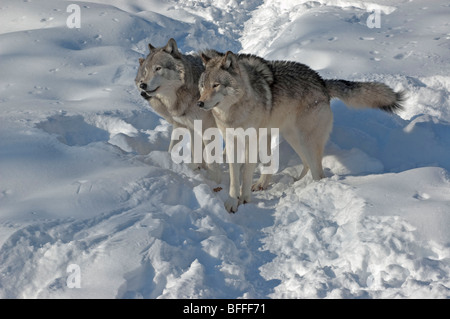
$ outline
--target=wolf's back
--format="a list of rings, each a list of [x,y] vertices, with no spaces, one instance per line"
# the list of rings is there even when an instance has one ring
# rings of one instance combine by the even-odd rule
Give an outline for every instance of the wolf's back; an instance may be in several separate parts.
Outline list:
[[[397,111],[403,109],[402,103],[404,100],[404,92],[396,92],[386,85],[381,83],[373,82],[357,82],[341,80],[325,80],[325,84],[331,98],[338,98],[349,106],[357,108],[371,108],[380,109],[392,113]]]

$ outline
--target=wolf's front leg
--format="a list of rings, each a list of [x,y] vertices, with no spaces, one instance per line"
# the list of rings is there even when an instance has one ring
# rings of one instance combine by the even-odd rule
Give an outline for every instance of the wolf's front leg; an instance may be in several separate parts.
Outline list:
[[[239,198],[239,204],[243,204],[251,202],[251,198],[252,186],[254,170],[255,170],[257,164],[255,163],[245,163],[243,168],[242,185],[241,190],[241,194]]]
[[[229,197],[225,202],[225,207],[228,212],[233,213],[237,212],[239,203],[240,183],[240,169],[242,164],[238,163],[232,163],[229,163],[230,177],[230,184]]]
[[[178,142],[178,140],[175,140],[172,135],[176,128],[184,127],[184,126],[176,122],[172,123],[172,131],[171,138],[168,150],[168,151],[170,154],[175,144],[175,142]]]
[[[202,160],[202,167],[207,170],[207,178],[211,180],[212,180],[218,184],[220,184],[222,180],[222,171],[221,173],[219,162],[222,162],[220,157],[217,162],[216,159],[210,157],[210,156],[206,151],[206,146],[207,148],[205,141],[203,141],[202,150],[203,157]],[[218,149],[214,151],[218,152]]]
[[[191,162],[188,166],[194,171],[200,170],[201,169],[203,165],[202,160],[202,144],[200,144],[200,148],[199,150],[197,146],[196,148],[196,138],[195,134],[199,134],[196,131],[191,128],[189,128],[190,147],[191,151]]]
[[[220,184],[222,180],[222,173],[220,169],[220,167],[218,163],[212,162],[214,163],[207,164],[207,174],[208,178],[212,180],[218,184]]]

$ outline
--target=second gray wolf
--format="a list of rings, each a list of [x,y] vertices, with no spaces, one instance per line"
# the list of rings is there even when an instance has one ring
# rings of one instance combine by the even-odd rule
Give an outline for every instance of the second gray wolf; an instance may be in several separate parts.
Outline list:
[[[201,74],[204,70],[203,63],[199,55],[184,55],[179,50],[176,42],[172,37],[164,47],[157,48],[150,44],[148,45],[150,52],[145,59],[140,57],[139,62],[139,67],[135,82],[143,98],[147,100],[154,110],[171,124],[174,128],[181,127],[188,128],[190,132],[191,142],[191,147],[194,134],[202,134],[203,132],[194,133],[194,120],[201,120],[203,131],[211,127],[216,127],[215,120],[212,114],[197,107],[197,102],[200,96],[198,86],[198,81]],[[217,163],[206,164],[200,163],[208,169],[208,177],[218,183],[221,181],[221,172]],[[169,146],[169,153],[172,149],[173,145],[173,139]]]
[[[333,116],[329,101],[333,98],[340,99],[349,106],[357,108],[369,108],[378,109],[388,112],[394,112],[402,109],[401,103],[404,99],[404,92],[395,92],[385,84],[373,82],[356,82],[341,80],[325,80],[317,73],[304,64],[288,61],[271,61],[249,54],[235,54],[229,51],[225,54],[210,50],[201,54],[206,68],[199,81],[200,97],[197,105],[203,109],[212,111],[218,127],[224,136],[226,128],[278,128],[280,133],[296,152],[302,160],[304,167],[299,178],[303,178],[310,169],[314,180],[318,180],[325,177],[322,165],[322,159],[325,145],[332,129]],[[252,182],[253,174],[256,164],[247,162],[241,164],[229,159],[230,181],[229,197],[225,203],[225,208],[230,212],[237,212],[238,205],[251,201]],[[264,189],[270,181],[270,175],[262,175],[252,189]]]

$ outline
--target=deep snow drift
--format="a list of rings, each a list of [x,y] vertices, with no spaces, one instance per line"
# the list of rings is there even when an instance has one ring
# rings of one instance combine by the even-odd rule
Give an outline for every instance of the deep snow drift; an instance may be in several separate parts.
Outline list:
[[[237,1],[159,1],[151,0],[68,2],[52,0],[22,1],[3,0],[0,5],[0,246],[0,298],[446,298],[450,297],[450,76],[449,1],[347,1],[333,0],[307,1],[254,0],[238,6]],[[314,183],[309,175],[294,183],[303,165],[286,143],[280,145],[280,169],[268,190],[254,193],[253,202],[239,207],[238,214],[229,215],[222,206],[228,190],[228,168],[223,164],[223,190],[216,193],[203,171],[192,171],[186,166],[173,163],[167,151],[172,127],[154,113],[133,85],[139,58],[147,54],[147,42],[161,47],[173,36],[184,53],[207,48],[255,53],[268,59],[293,60],[308,64],[326,78],[380,81],[408,94],[405,110],[396,116],[374,111],[354,111],[333,100],[334,126],[324,160],[327,178]],[[66,22],[71,13],[65,10],[72,3],[80,7],[80,28],[69,29]],[[368,26],[378,13],[379,28]]]

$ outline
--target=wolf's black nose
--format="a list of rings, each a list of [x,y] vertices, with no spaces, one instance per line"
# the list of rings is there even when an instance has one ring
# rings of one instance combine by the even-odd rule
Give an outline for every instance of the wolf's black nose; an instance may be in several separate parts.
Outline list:
[[[198,107],[203,108],[204,108],[204,102],[202,101],[198,101],[197,104]]]
[[[140,88],[145,90],[146,88],[147,90],[147,84],[145,83],[141,83],[140,86]]]

